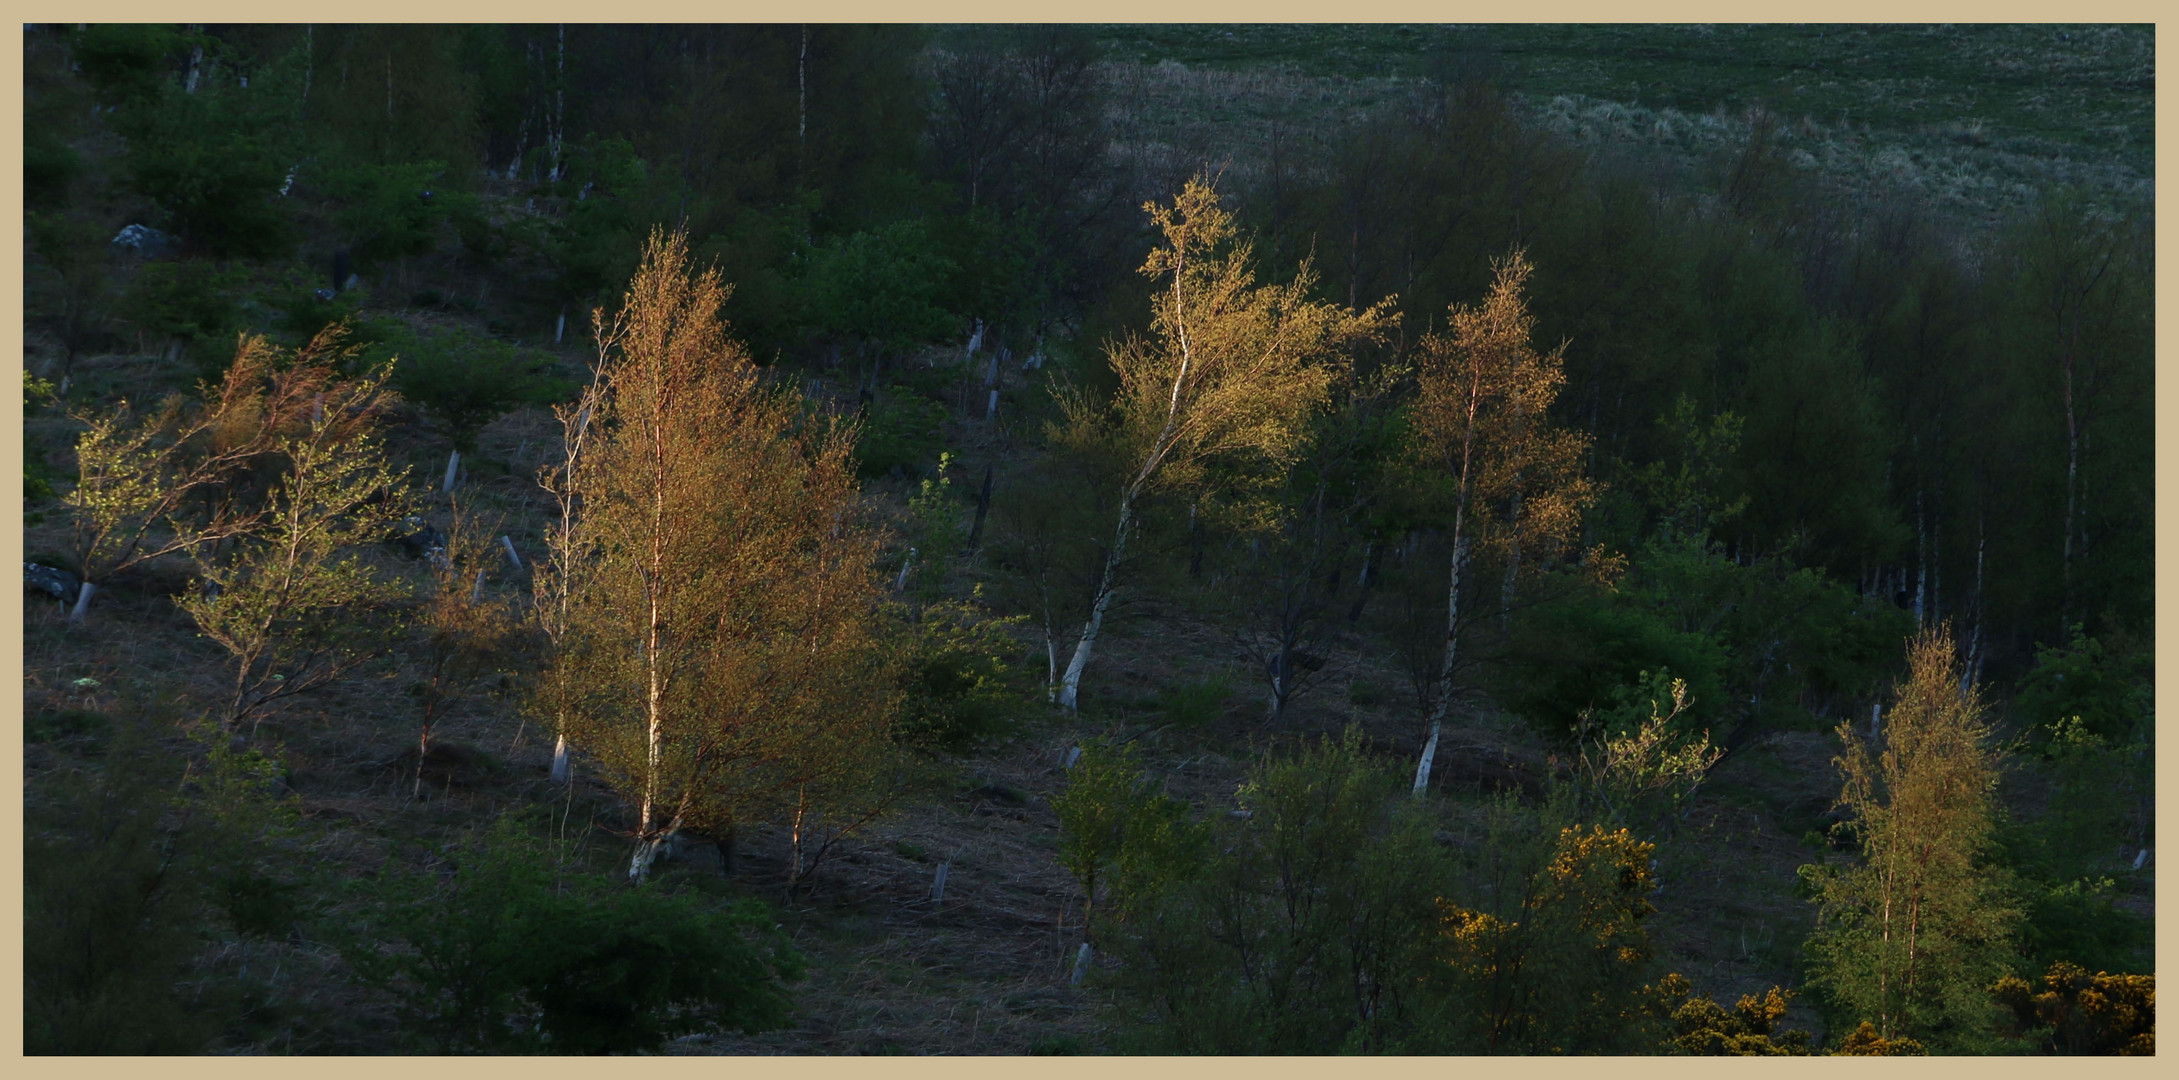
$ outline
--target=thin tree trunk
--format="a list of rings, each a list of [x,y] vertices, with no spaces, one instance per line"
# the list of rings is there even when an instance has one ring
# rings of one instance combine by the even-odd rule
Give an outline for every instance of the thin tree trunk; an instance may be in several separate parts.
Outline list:
[[[554,116],[549,138],[551,154],[553,161],[550,179],[556,183],[561,177],[565,119],[565,23],[557,25],[557,63],[555,83]]]
[[[69,614],[68,621],[71,625],[80,624],[84,619],[92,598],[98,587],[92,582],[86,580],[80,583],[78,596]]]
[[[787,877],[787,889],[791,892],[798,882],[802,871],[803,827],[807,810],[806,789],[806,785],[797,787],[797,801],[790,827],[790,864]]]
[[[1456,514],[1455,536],[1448,599],[1447,636],[1431,712],[1429,736],[1418,764],[1412,795],[1418,799],[1426,792],[1444,720],[1448,714],[1452,691],[1452,681],[1456,657],[1461,577],[1468,550],[1468,542],[1462,534],[1464,513],[1464,506]]]
[[[1925,604],[1928,579],[1929,557],[1929,539],[1923,507],[1923,491],[1918,487],[1915,496],[1917,543],[1917,563],[1915,584],[1913,596],[1913,612],[1918,630],[1926,627],[1928,621]]]
[[[2073,354],[2069,347],[2061,361],[2062,396],[2067,436],[2066,498],[2063,525],[2062,562],[2061,623],[2058,640],[2067,640],[2072,615],[2074,542],[2078,489],[2079,434],[2073,391]]]
[[[442,489],[442,493],[450,493],[453,489],[457,479],[460,460],[460,454],[458,448],[450,451],[446,467]]]
[[[654,816],[661,789],[663,761],[664,660],[661,653],[665,635],[666,546],[665,495],[668,468],[663,429],[655,419],[649,432],[651,500],[647,557],[643,568],[647,624],[645,630],[643,656],[646,678],[646,767],[638,826],[639,847],[630,867],[631,881],[641,885],[662,836],[672,832],[654,833]],[[652,372],[654,393],[660,376]],[[679,826],[678,812],[672,826]]]
[[[1200,579],[1202,574],[1203,544],[1203,534],[1199,513],[1200,499],[1190,502],[1189,521],[1189,575],[1191,579]]]
[[[422,773],[429,749],[430,736],[432,728],[434,705],[427,705],[427,711],[419,733],[418,757],[414,778],[414,785],[412,789],[412,801],[420,798]]]
[[[1932,494],[1930,537],[1929,578],[1929,608],[1931,621],[1941,621],[1944,617],[1941,587],[1941,574],[1944,563],[1943,544],[1943,486],[1941,476]]]
[[[1458,485],[1452,541],[1446,640],[1431,710],[1429,736],[1419,762],[1412,797],[1420,798],[1425,793],[1444,719],[1448,715],[1457,650],[1461,578],[1468,552],[1468,542],[1465,532],[1465,513],[1468,505],[1477,413],[1480,403],[1480,380],[1474,376],[1468,391],[1461,457],[1457,473]]]
[[[1507,523],[1510,545],[1501,591],[1501,606],[1498,613],[1501,632],[1507,629],[1513,604],[1522,552],[1520,527],[1523,495],[1520,472],[1516,470],[1514,491]]]
[[[1921,888],[1918,881],[1909,891],[1907,906],[1907,960],[1900,986],[1901,1012],[1905,1013],[1913,997],[1918,957],[1918,940]]]
[[[682,815],[677,811],[673,818],[661,829],[653,833],[647,832],[638,838],[636,849],[631,859],[629,877],[631,884],[640,885],[646,881],[649,871],[656,860],[659,850],[677,834],[682,823]]]
[[[1887,1039],[1893,1036],[1894,1029],[1890,993],[1890,979],[1891,959],[1889,949],[1892,937],[1892,892],[1896,861],[1888,851],[1881,876],[1880,921],[1880,936],[1883,946],[1877,972],[1879,988],[1879,1020],[1880,1034]]]
[[[1974,625],[1968,644],[1968,661],[1966,665],[1966,677],[1970,686],[1979,679],[1979,671],[1983,661],[1982,643],[1986,618],[1986,604],[1984,596],[1984,572],[1986,547],[1985,514],[1978,508],[1975,581],[1973,604]]]
[[[1077,710],[1078,688],[1083,672],[1090,659],[1105,616],[1116,590],[1116,571],[1122,558],[1131,520],[1132,498],[1123,498],[1113,544],[1106,560],[1090,615],[1062,680],[1058,703],[1071,712]]]
[[[807,57],[809,38],[808,25],[801,26],[797,68],[798,104],[797,143],[797,179],[802,180],[806,159],[807,99]]]
[[[994,474],[994,464],[988,463],[980,489],[976,508],[967,544],[968,550],[973,551],[978,547],[989,507],[993,488]]]
[[[1358,622],[1374,589],[1377,579],[1374,563],[1375,550],[1377,545],[1373,539],[1366,544],[1361,569],[1357,577],[1358,594],[1347,615],[1347,622],[1352,625]]]
[[[1059,679],[1059,671],[1056,659],[1056,636],[1048,616],[1044,624],[1048,667],[1047,690],[1048,702],[1056,702],[1056,689]]]

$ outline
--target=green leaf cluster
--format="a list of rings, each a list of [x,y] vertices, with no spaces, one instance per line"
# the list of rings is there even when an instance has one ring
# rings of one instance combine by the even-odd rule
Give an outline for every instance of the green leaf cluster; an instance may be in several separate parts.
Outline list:
[[[792,1008],[784,983],[800,978],[802,962],[760,903],[711,904],[695,896],[613,886],[600,878],[557,874],[546,847],[526,837],[512,818],[505,818],[449,856],[452,865],[430,873],[392,867],[358,889],[356,916],[338,933],[341,952],[364,983],[395,997],[420,1045],[436,1052],[479,1051],[593,1054],[655,1051],[671,1039],[695,1032],[758,1031],[782,1026]]]

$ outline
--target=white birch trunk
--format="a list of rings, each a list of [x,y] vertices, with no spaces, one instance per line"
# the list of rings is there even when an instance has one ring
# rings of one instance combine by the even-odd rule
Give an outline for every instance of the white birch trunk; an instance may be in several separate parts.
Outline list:
[[[549,775],[550,781],[554,783],[567,782],[570,778],[569,748],[563,731],[557,738]]]
[[[1108,555],[1092,610],[1063,678],[1059,695],[1059,704],[1071,712],[1077,709],[1079,683],[1089,661],[1104,618],[1116,589],[1116,572],[1123,555],[1131,521],[1132,497],[1123,498],[1113,545]]]
[[[1464,506],[1456,515],[1455,540],[1448,596],[1448,612],[1446,648],[1441,663],[1437,691],[1432,708],[1430,734],[1419,762],[1412,796],[1420,799],[1426,790],[1444,720],[1448,714],[1452,690],[1452,677],[1456,658],[1460,580],[1467,554],[1468,542],[1461,534],[1464,515]]]
[[[511,535],[503,535],[501,539],[504,550],[509,561],[517,572],[522,571],[524,566],[511,539]]]
[[[1412,798],[1422,798],[1427,791],[1441,732],[1441,721],[1433,720],[1427,741],[1419,759],[1416,774],[1411,792]]]
[[[1059,679],[1059,673],[1056,658],[1056,638],[1048,621],[1045,628],[1045,641],[1047,649],[1048,674],[1047,683],[1047,694],[1048,702],[1056,702],[1057,686]]]
[[[450,493],[453,489],[457,480],[460,457],[460,452],[456,449],[450,451],[443,482],[442,493]]]
[[[81,583],[78,596],[68,618],[69,624],[80,624],[84,618],[92,598],[97,590],[97,586],[87,580]]]

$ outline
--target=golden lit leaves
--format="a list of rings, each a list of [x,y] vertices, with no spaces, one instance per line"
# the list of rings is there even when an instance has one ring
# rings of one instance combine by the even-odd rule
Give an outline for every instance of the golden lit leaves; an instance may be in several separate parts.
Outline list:
[[[1993,787],[1997,773],[1978,691],[1963,680],[1950,631],[1938,627],[1915,638],[1908,646],[1909,675],[1885,719],[1881,750],[1872,748],[1848,723],[1838,729],[1847,750],[1836,762],[1845,775],[1839,805],[1852,816],[1846,827],[1860,839],[1861,862],[1850,866],[1810,866],[1802,872],[1816,890],[1820,924],[1809,942],[1811,982],[1873,1024],[1882,1039],[1929,1033],[1954,1023],[1977,1022],[1988,1007],[1987,990],[2009,959],[2009,936],[2018,913],[2006,898],[2001,873],[1982,862],[1994,828]]]
[[[215,406],[199,416],[199,431],[218,432],[222,420],[254,416],[244,436],[195,460],[196,469],[224,459],[236,470],[260,457],[282,465],[262,502],[252,510],[216,511],[211,520],[240,542],[225,551],[204,542],[220,534],[197,531],[188,550],[197,558],[199,583],[175,600],[207,638],[226,648],[237,668],[226,718],[231,723],[335,679],[383,647],[367,613],[402,596],[399,584],[382,578],[355,553],[384,539],[388,525],[407,512],[406,471],[389,463],[375,425],[391,398],[386,367],[349,380],[335,375],[326,349],[333,341],[323,336],[291,366],[265,374],[272,353],[259,342],[246,342]],[[177,526],[177,539],[193,535]]]
[[[691,272],[683,237],[654,234],[616,317],[601,325],[602,371],[594,418],[570,423],[570,437],[589,439],[564,481],[579,511],[556,556],[567,608],[555,618],[557,655],[540,700],[563,712],[568,736],[638,808],[638,834],[654,841],[679,824],[729,826],[804,785],[819,785],[886,741],[893,699],[873,637],[876,539],[857,520],[851,431],[808,423],[796,400],[763,384],[743,348],[728,337],[718,309],[728,292],[715,271]]]
[[[1920,1042],[1906,1037],[1885,1038],[1871,1022],[1863,1021],[1831,1053],[1836,1056],[1926,1056],[1927,1052]]]
[[[1418,454],[1456,479],[1467,529],[1481,548],[1510,556],[1523,569],[1547,567],[1578,534],[1581,514],[1596,497],[1596,485],[1583,474],[1589,437],[1553,424],[1547,415],[1564,384],[1563,347],[1541,355],[1531,344],[1534,322],[1522,294],[1533,267],[1519,250],[1496,264],[1494,282],[1482,305],[1452,307],[1449,331],[1425,336],[1415,354],[1418,392],[1412,416]]]
[[[1999,980],[1991,990],[2010,1013],[2018,1030],[2047,1029],[2054,1050],[2076,1054],[2154,1055],[2154,976],[2099,972],[2092,976],[2078,965],[2060,961],[2052,966],[2041,981],[2046,988],[2038,994],[2029,982],[2011,974]]]
[[[126,402],[110,413],[77,416],[87,427],[77,440],[78,484],[62,500],[74,510],[77,561],[86,579],[97,583],[145,561],[217,540],[249,534],[267,524],[268,506],[247,496],[257,486],[253,474],[301,445],[330,446],[347,443],[376,423],[378,413],[395,399],[379,375],[352,382],[340,378],[337,366],[352,356],[341,327],[330,327],[298,352],[290,355],[261,337],[240,338],[235,358],[218,382],[202,384],[194,398],[172,397],[149,415],[137,418]]]
[[[1359,346],[1380,339],[1394,318],[1386,304],[1359,313],[1308,298],[1315,277],[1306,263],[1289,283],[1257,283],[1252,246],[1237,239],[1234,223],[1211,184],[1201,177],[1191,180],[1171,205],[1146,205],[1165,242],[1152,252],[1141,271],[1159,283],[1152,296],[1151,332],[1116,343],[1107,353],[1121,384],[1111,408],[1137,465],[1130,495],[1156,483],[1171,485],[1188,482],[1203,459],[1220,454],[1243,454],[1283,463],[1304,439],[1308,420],[1323,404],[1336,369]],[[1081,421],[1090,419],[1079,401],[1072,410]]]

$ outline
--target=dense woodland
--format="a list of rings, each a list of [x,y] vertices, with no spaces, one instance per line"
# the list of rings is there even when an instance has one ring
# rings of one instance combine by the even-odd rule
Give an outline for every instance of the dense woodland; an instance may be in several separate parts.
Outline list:
[[[2146,27],[1520,29],[784,26],[35,26],[25,29],[25,1034],[30,1053],[2153,1053],[2153,215],[2140,140],[2154,61]],[[1976,75],[1901,74],[1929,49],[1976,56]]]

